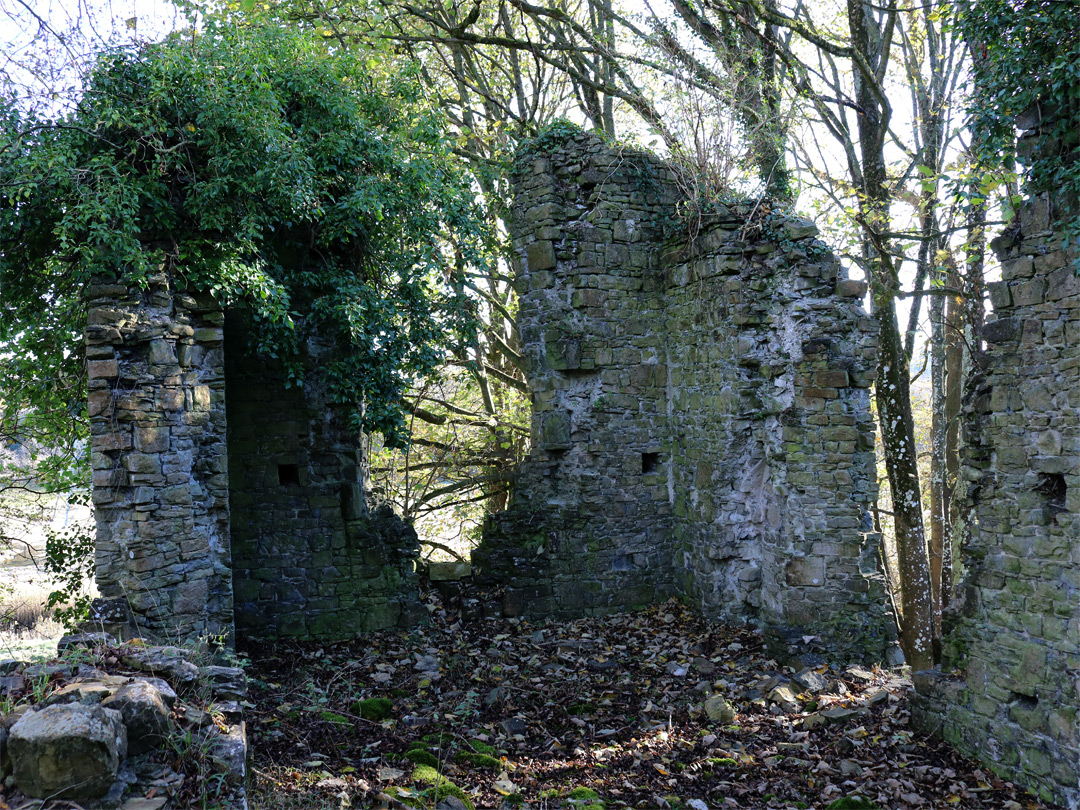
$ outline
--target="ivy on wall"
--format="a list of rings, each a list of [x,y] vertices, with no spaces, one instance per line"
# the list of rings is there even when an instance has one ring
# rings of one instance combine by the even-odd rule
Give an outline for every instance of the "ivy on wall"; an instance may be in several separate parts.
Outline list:
[[[210,25],[203,32],[174,35],[161,43],[101,55],[89,78],[77,111],[59,122],[29,118],[7,101],[0,108],[0,235],[1,343],[16,355],[69,365],[81,357],[81,287],[93,278],[139,283],[164,270],[178,287],[209,291],[225,306],[247,309],[257,326],[259,352],[283,360],[293,381],[304,374],[306,334],[319,334],[321,371],[332,400],[342,406],[355,428],[382,432],[392,445],[406,436],[398,404],[409,383],[435,370],[450,352],[472,339],[473,302],[464,292],[464,274],[488,261],[488,242],[469,182],[452,159],[441,116],[423,97],[412,66],[383,51],[336,51],[324,38],[271,26]]]

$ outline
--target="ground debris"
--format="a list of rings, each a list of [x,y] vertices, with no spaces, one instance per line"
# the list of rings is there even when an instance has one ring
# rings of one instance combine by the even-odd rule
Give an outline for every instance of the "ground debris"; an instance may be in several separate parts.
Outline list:
[[[787,668],[768,658],[758,632],[704,621],[674,601],[644,611],[560,623],[494,619],[464,625],[430,596],[432,624],[406,633],[382,633],[339,644],[284,643],[251,647],[249,728],[255,753],[255,808],[326,808],[328,783],[343,806],[432,807],[440,802],[482,808],[526,807],[655,808],[825,808],[842,797],[863,797],[867,807],[1052,808],[965,759],[943,743],[909,729],[906,700],[911,684],[894,671],[858,666]],[[386,718],[368,720],[349,708],[373,697],[392,701]]]

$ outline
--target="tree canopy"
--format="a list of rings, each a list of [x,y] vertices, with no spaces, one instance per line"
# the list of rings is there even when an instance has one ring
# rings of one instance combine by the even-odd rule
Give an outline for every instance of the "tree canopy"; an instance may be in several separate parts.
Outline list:
[[[178,287],[209,291],[225,306],[247,308],[256,321],[259,351],[282,360],[294,381],[303,375],[305,336],[311,328],[333,349],[319,360],[332,399],[347,410],[355,428],[381,431],[392,445],[404,441],[401,392],[444,362],[447,353],[471,341],[474,319],[463,281],[466,270],[487,262],[484,232],[470,185],[453,160],[439,113],[426,102],[412,66],[373,50],[337,51],[323,38],[276,27],[210,26],[204,32],[175,34],[161,43],[106,53],[98,59],[76,111],[55,122],[29,117],[7,102],[0,125],[0,282],[3,292],[0,340],[14,356],[39,365],[81,356],[81,286],[94,278],[138,283],[164,270]]]

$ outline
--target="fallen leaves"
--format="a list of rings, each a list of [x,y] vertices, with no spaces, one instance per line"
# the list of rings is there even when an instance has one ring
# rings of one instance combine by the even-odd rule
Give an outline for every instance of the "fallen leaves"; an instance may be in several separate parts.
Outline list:
[[[255,707],[249,718],[258,773],[270,773],[299,795],[321,783],[351,797],[353,806],[403,807],[402,801],[430,797],[431,785],[415,779],[422,749],[440,772],[476,806],[496,808],[520,800],[534,807],[573,807],[572,792],[581,789],[598,798],[587,800],[604,807],[755,808],[824,808],[839,798],[859,795],[883,808],[955,807],[959,808],[1046,807],[937,742],[908,729],[907,682],[891,672],[858,666],[831,668],[819,661],[800,668],[783,668],[765,655],[761,636],[751,630],[707,623],[673,602],[638,613],[547,624],[491,619],[464,626],[430,599],[431,624],[407,634],[383,633],[336,645],[279,644],[249,650]],[[388,707],[379,720],[362,720],[350,706]],[[296,765],[317,760],[325,773],[311,781]],[[492,764],[504,769],[493,778]]]

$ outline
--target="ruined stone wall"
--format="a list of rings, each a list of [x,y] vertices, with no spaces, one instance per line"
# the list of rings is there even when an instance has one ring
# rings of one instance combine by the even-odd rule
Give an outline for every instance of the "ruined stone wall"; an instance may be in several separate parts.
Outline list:
[[[418,600],[418,584],[414,563],[419,553],[417,534],[388,510],[369,510],[364,491],[365,464],[361,444],[328,404],[321,391],[318,368],[309,369],[304,386],[288,388],[280,365],[251,357],[243,317],[230,313],[227,325],[225,380],[227,385],[228,455],[237,633],[252,636],[331,637],[411,623]]]
[[[865,283],[845,279],[837,260],[811,239],[817,232],[811,223],[788,220],[773,221],[769,233],[750,234],[744,216],[721,214],[678,261],[665,269],[666,346],[670,381],[665,395],[671,420],[671,477],[675,520],[673,532],[686,591],[712,615],[762,617],[770,624],[807,626],[826,616],[850,625],[864,612],[874,613],[882,592],[867,587],[877,565],[877,545],[865,509],[876,495],[873,446],[874,429],[868,403],[875,349],[874,327],[857,302],[866,291]]]
[[[204,634],[231,636],[234,628],[246,636],[339,637],[414,621],[417,603],[417,535],[387,508],[370,509],[365,496],[362,448],[322,398],[315,364],[304,388],[287,389],[280,369],[252,356],[241,319],[226,316],[209,297],[175,292],[165,276],[153,279],[146,290],[114,284],[91,285],[86,292],[89,307],[87,341],[98,588],[120,611],[109,616],[122,622],[129,606],[139,630],[169,641]]]
[[[94,505],[97,525],[96,562],[98,587],[103,597],[126,601],[137,616],[139,627],[166,639],[203,634],[231,634],[233,610],[225,433],[222,311],[209,299],[175,292],[164,275],[152,278],[147,289],[117,284],[93,284],[85,290],[89,311],[86,332]]]
[[[1024,203],[1018,226],[992,243],[1001,261],[1002,281],[990,285],[994,313],[982,333],[987,345],[964,401],[960,500],[969,514],[955,614],[946,626],[944,672],[925,675],[917,684],[923,694],[917,720],[968,753],[982,759],[1003,775],[1071,808],[1080,808],[1078,714],[1080,707],[1080,280],[1076,273],[1077,251],[1063,249],[1060,236],[1049,229],[1057,200],[1044,193]]]
[[[857,304],[866,287],[845,278],[836,260],[815,240],[813,224],[776,217],[749,222],[749,210],[716,211],[691,239],[673,217],[682,197],[670,168],[652,156],[608,147],[594,136],[578,135],[537,155],[519,168],[514,205],[514,245],[519,255],[520,335],[534,407],[532,454],[522,469],[509,510],[492,521],[474,558],[486,580],[505,584],[504,608],[515,614],[570,615],[643,605],[668,595],[686,594],[710,615],[754,619],[773,627],[823,625],[861,627],[881,645],[887,632],[882,600],[865,574],[876,574],[874,537],[866,554],[866,508],[875,496],[869,396],[875,346],[872,325]]]
[[[659,246],[662,232],[656,213],[669,210],[676,199],[665,167],[646,155],[613,153],[595,140],[582,137],[550,156],[538,156],[518,179],[514,205],[514,245],[522,259],[516,281],[519,298],[518,325],[533,405],[531,455],[518,480],[510,510],[495,517],[473,559],[488,579],[507,585],[503,608],[513,614],[570,616],[648,604],[676,592],[669,492],[670,433],[664,393],[668,384]]]

